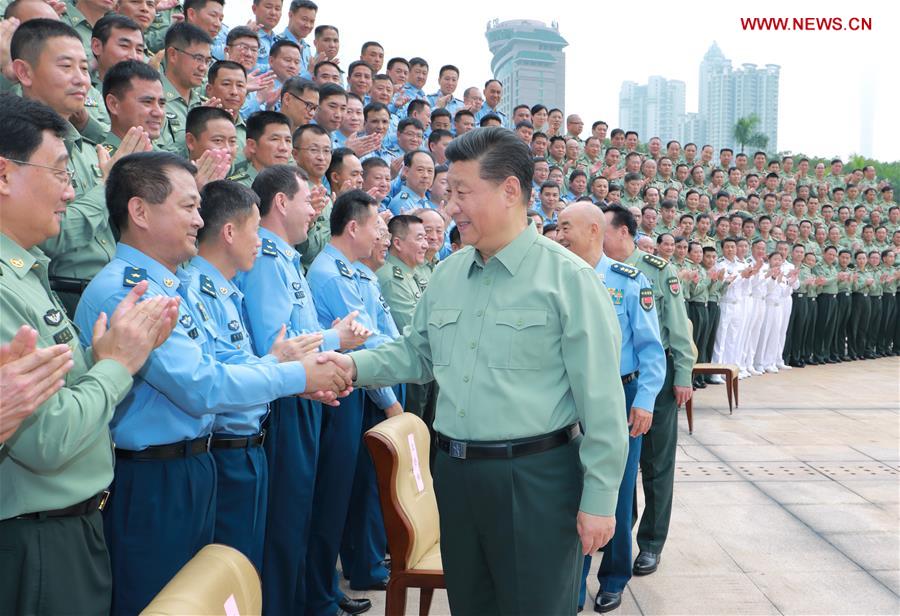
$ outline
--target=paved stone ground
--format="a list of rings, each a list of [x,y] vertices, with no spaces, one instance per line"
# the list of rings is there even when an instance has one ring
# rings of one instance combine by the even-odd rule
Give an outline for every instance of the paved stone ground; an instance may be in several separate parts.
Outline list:
[[[659,570],[654,575],[632,579],[617,614],[677,615],[707,614],[900,614],[900,358],[804,368],[740,381],[740,407],[730,416],[723,386],[711,386],[696,393],[693,435],[688,435],[685,418],[681,417],[672,526]],[[445,592],[437,591],[430,613],[436,616],[450,614]],[[374,604],[371,615],[384,613],[384,593],[368,593]],[[411,591],[406,613],[418,614],[418,591]],[[591,574],[588,589],[592,597],[597,591],[597,579]],[[585,613],[592,613],[590,599]]]

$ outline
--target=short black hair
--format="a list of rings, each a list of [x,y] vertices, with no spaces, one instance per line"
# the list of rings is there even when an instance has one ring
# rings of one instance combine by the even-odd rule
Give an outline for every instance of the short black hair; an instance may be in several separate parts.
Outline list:
[[[112,33],[112,29],[119,29],[131,31],[140,31],[140,26],[133,20],[127,16],[115,13],[109,13],[100,18],[94,25],[91,34],[91,39],[95,38],[105,45]]]
[[[339,31],[337,27],[332,25],[327,24],[323,24],[315,27],[314,32],[314,38],[318,38],[319,36],[327,30],[332,30],[339,35]]]
[[[355,156],[355,153],[350,148],[340,147],[333,150],[330,163],[325,173],[325,178],[328,178],[329,183],[332,182],[331,174],[339,171],[343,168],[344,159],[349,156]],[[336,186],[333,188],[340,188]]]
[[[105,104],[107,95],[111,94],[120,100],[131,89],[133,80],[138,79],[146,81],[162,81],[158,71],[142,61],[132,59],[119,62],[109,69],[104,77],[102,87],[102,96]]]
[[[207,239],[215,237],[226,223],[231,222],[242,223],[251,215],[254,205],[259,206],[259,197],[253,190],[239,183],[228,180],[216,180],[206,184],[200,191],[201,201],[200,213],[204,223],[203,227],[198,230],[198,241],[202,242]]]
[[[489,121],[496,121],[502,125],[502,118],[498,115],[494,113],[488,113],[483,116],[479,121],[479,127],[487,127]]]
[[[208,72],[208,83],[214,83],[218,76],[218,73],[222,70],[240,70],[246,78],[246,69],[240,63],[228,60],[219,60],[212,64]]]
[[[390,112],[388,108],[385,104],[377,102],[371,102],[363,108],[364,121],[367,119],[369,114],[374,112],[385,111],[390,115]]]
[[[612,218],[609,222],[610,227],[617,229],[623,226],[627,228],[629,235],[633,237],[636,235],[637,225],[634,215],[625,207],[617,204],[612,204],[606,208],[605,213],[612,213]]]
[[[436,129],[431,132],[428,139],[428,146],[438,143],[442,139],[448,137],[452,139],[454,137],[450,131],[442,129]]]
[[[121,231],[128,227],[128,203],[133,198],[138,197],[152,204],[162,204],[168,197],[173,189],[167,173],[170,169],[183,170],[193,175],[197,172],[196,167],[184,158],[168,152],[157,151],[130,154],[117,161],[110,171],[105,184],[105,195],[111,223]]]
[[[0,94],[0,156],[9,159],[27,161],[41,145],[46,131],[61,139],[67,134],[67,122],[50,107],[37,101],[20,97],[14,94]]]
[[[226,0],[184,0],[183,7],[183,12],[185,16],[186,16],[189,9],[192,9],[196,11],[205,8],[209,2],[214,2],[223,6],[224,6]]]
[[[187,115],[185,126],[186,133],[190,133],[195,138],[199,138],[210,121],[219,119],[233,123],[232,116],[225,110],[221,108],[203,106],[199,106],[190,110]]]
[[[278,56],[283,48],[288,47],[295,49],[302,55],[302,50],[300,46],[292,40],[286,39],[277,39],[270,49],[270,56]]]
[[[399,57],[396,57],[389,59],[386,66],[386,70],[391,70],[394,65],[398,63],[405,64],[409,69],[409,62],[405,58]]]
[[[226,46],[232,46],[236,40],[243,38],[251,38],[258,41],[259,38],[257,32],[246,26],[238,26],[229,30],[226,40]]]
[[[303,9],[307,9],[318,12],[318,7],[315,3],[310,0],[292,0],[289,6],[289,12],[292,13],[298,10]]]
[[[334,202],[330,216],[330,229],[332,236],[341,236],[352,219],[362,224],[377,212],[370,207],[376,205],[376,200],[363,190],[355,189],[341,194]]]
[[[285,81],[280,92],[279,97],[282,101],[287,92],[296,96],[300,96],[307,91],[319,92],[319,86],[312,81],[298,76],[294,76]]]
[[[349,64],[347,71],[348,77],[352,75],[357,68],[362,67],[368,70],[370,74],[374,76],[374,72],[371,66],[370,66],[365,62],[361,60],[357,60]]]
[[[290,199],[296,195],[300,188],[300,183],[306,181],[307,177],[303,171],[297,166],[280,164],[267,167],[260,171],[252,184],[252,189],[259,198],[258,204],[261,217],[265,217],[270,212],[275,196],[280,193],[285,195]]]
[[[371,169],[376,167],[383,168],[389,168],[389,164],[381,158],[373,156],[362,161],[363,176],[365,177]]]
[[[39,18],[26,21],[15,30],[10,43],[10,54],[12,60],[21,59],[34,67],[46,44],[50,39],[63,37],[81,40],[76,30],[65,22],[44,18]]]
[[[435,164],[434,155],[430,151],[418,150],[411,150],[413,151],[406,152],[403,157],[403,163],[405,167],[409,168],[413,163],[414,158],[417,154],[426,156]]]
[[[320,126],[316,124],[305,124],[295,129],[292,136],[292,142],[295,148],[298,145],[304,133],[310,132],[315,135],[328,135],[328,132]]]
[[[341,96],[346,99],[347,95],[347,91],[340,85],[333,83],[325,83],[319,87],[319,92],[320,104],[328,98],[336,96]]]
[[[290,121],[287,116],[280,112],[265,110],[253,113],[246,119],[246,139],[258,140],[265,132],[267,126],[271,124],[282,124],[290,128]]]
[[[422,219],[417,216],[409,214],[400,214],[402,215],[393,216],[388,223],[388,230],[392,237],[392,238],[405,238],[408,232],[410,225],[415,224],[424,224]]]
[[[430,106],[427,100],[419,99],[414,99],[408,103],[407,110],[407,117],[411,117],[412,113],[416,113],[420,112],[425,108]]]
[[[207,44],[212,45],[213,41],[207,33],[195,25],[183,22],[179,22],[170,26],[166,32],[164,44],[165,49],[172,47],[188,47],[196,43]]]
[[[468,132],[454,139],[448,146],[446,152],[447,159],[451,162],[476,161],[479,163],[479,177],[483,180],[499,184],[512,176],[518,180],[523,204],[527,204],[531,190],[534,166],[529,148],[512,132],[500,127],[488,127]]]

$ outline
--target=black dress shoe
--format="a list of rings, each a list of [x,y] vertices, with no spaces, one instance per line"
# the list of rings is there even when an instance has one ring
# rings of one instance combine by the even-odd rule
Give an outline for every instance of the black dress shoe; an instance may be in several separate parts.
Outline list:
[[[652,574],[657,570],[660,560],[660,555],[649,552],[640,551],[634,563],[633,570],[633,574],[636,576],[640,576]]]
[[[842,362],[848,362],[855,358],[853,358],[849,356],[843,356],[840,358]]]
[[[386,591],[389,578],[384,579],[376,582],[366,587],[355,587],[352,585],[350,586],[352,590],[359,591]]]
[[[365,598],[357,599],[353,599],[345,595],[344,598],[339,601],[339,608],[345,612],[354,616],[365,612],[371,609],[372,605],[371,601]]]
[[[594,607],[594,611],[598,613],[604,613],[612,611],[616,609],[621,605],[622,597],[622,592],[601,592],[597,596]]]
[[[833,364],[838,363],[833,359],[829,358],[825,358],[827,359],[822,360],[822,363],[829,364]]]

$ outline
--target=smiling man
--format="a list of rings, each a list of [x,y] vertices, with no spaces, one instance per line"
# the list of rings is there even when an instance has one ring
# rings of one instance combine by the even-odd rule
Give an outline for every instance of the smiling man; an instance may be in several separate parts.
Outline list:
[[[443,562],[451,610],[455,614],[529,613],[575,614],[581,557],[604,546],[613,534],[618,487],[625,465],[627,437],[622,383],[617,372],[606,367],[619,364],[621,337],[610,297],[591,267],[559,245],[537,234],[526,218],[534,165],[529,150],[510,130],[485,127],[454,140],[448,148],[450,193],[447,207],[466,246],[437,268],[403,338],[375,349],[331,357],[353,371],[360,386],[436,380],[440,389],[434,426],[438,442],[434,473],[441,528]],[[568,293],[557,293],[563,283]]]
[[[156,141],[160,136],[165,116],[166,101],[159,73],[147,64],[137,60],[129,60],[118,63],[106,74],[103,86],[104,103],[109,111],[111,122],[111,129],[104,141],[104,146],[110,154],[115,153],[130,130],[134,127],[142,128],[151,143]]]

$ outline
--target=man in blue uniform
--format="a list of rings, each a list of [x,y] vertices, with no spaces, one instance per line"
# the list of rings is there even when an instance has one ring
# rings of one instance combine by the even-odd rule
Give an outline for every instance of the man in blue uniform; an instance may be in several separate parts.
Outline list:
[[[208,449],[215,414],[262,404],[282,396],[325,389],[343,393],[348,384],[340,370],[329,368],[323,371],[312,356],[301,363],[243,365],[218,362],[215,353],[216,332],[203,299],[189,288],[189,275],[178,265],[195,256],[197,231],[204,225],[199,215],[200,198],[194,178],[195,166],[177,156],[162,152],[147,152],[123,157],[112,169],[106,184],[106,200],[112,222],[122,233],[113,260],[97,274],[79,302],[75,318],[84,344],[89,344],[92,327],[100,312],[110,313],[131,288],[143,280],[150,281],[146,296],[180,297],[179,323],[167,341],[154,351],[135,378],[132,391],[118,406],[110,426],[116,449],[116,471],[104,523],[114,577],[112,614],[139,613],[183,565],[213,539],[216,485],[215,465]]]
[[[252,343],[256,349],[269,349],[285,329],[287,338],[320,332],[323,339],[320,349],[329,350],[357,347],[368,335],[353,319],[353,313],[347,315],[332,328],[322,331],[310,289],[302,272],[301,255],[292,247],[305,241],[310,223],[315,216],[305,173],[297,167],[275,165],[262,170],[254,181],[253,190],[259,197],[261,246],[258,257],[251,270],[237,277],[238,288],[243,292]],[[263,594],[267,612],[271,614],[303,614],[306,610],[306,562],[322,417],[321,404],[291,396],[276,401],[264,427],[266,431],[265,449],[269,468],[269,501],[267,507],[267,525],[263,559]]]
[[[620,371],[626,398],[626,412],[630,428],[628,458],[618,497],[615,534],[605,548],[598,574],[600,589],[595,602],[595,611],[602,613],[614,610],[621,604],[622,593],[632,574],[632,548],[631,525],[634,493],[638,471],[642,436],[652,425],[654,403],[665,378],[665,353],[660,340],[658,319],[654,305],[651,285],[644,275],[635,268],[613,260],[603,254],[605,219],[601,210],[592,203],[574,203],[560,213],[558,223],[558,241],[593,266],[603,279],[615,307],[622,333],[622,349]],[[578,606],[583,606],[586,592],[586,580],[592,560],[589,554],[584,563]]]
[[[313,507],[311,538],[307,560],[308,614],[333,615],[338,608],[333,579],[333,569],[336,563],[353,490],[354,477],[364,427],[370,427],[382,419],[402,413],[402,409],[390,387],[355,392],[345,399],[337,412],[326,412],[323,421],[319,463]],[[368,314],[356,265],[359,259],[371,257],[378,234],[376,201],[365,192],[354,190],[341,195],[335,203],[330,216],[331,239],[310,267],[309,277],[320,323],[324,326],[349,314],[358,313],[358,320],[374,335],[364,344],[368,349],[393,339],[377,330],[375,314]],[[386,589],[387,570],[382,565],[385,544],[367,531],[367,524],[353,524],[354,534],[350,541],[354,549],[350,573],[351,589]],[[363,496],[354,500],[354,508],[378,507],[378,503]],[[379,547],[382,553],[372,553]]]

